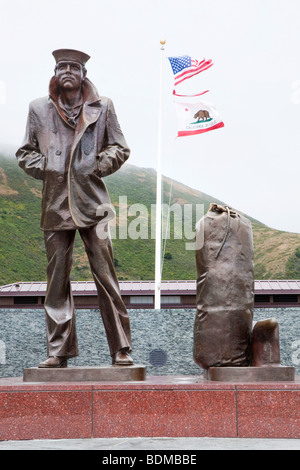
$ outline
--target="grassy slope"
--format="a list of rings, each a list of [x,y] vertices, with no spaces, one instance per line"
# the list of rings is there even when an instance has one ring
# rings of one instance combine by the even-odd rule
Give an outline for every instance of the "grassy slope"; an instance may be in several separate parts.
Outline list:
[[[42,232],[39,228],[41,197],[41,183],[27,176],[16,164],[15,159],[0,157],[0,285],[18,281],[45,280],[46,263]],[[300,245],[300,234],[281,232],[267,227],[252,219],[254,236],[255,256],[255,275],[257,279],[276,279],[285,278],[287,274],[287,266],[293,265],[293,271],[289,270],[290,278],[300,278],[300,258],[294,255]],[[105,179],[112,201],[118,214],[119,196],[126,196],[128,205],[139,203],[147,207],[148,217],[144,217],[144,221],[148,226],[150,236],[151,220],[151,204],[155,204],[156,174],[154,170],[139,168],[126,164],[119,172]],[[154,240],[150,238],[133,240],[129,238],[125,240],[113,239],[115,261],[119,279],[154,279]],[[174,232],[172,228],[171,239],[167,241],[165,248],[169,258],[164,260],[163,279],[195,279],[196,273],[194,252],[185,250],[186,239],[174,239]],[[163,184],[164,203],[168,203],[171,190],[171,204],[204,204],[205,213],[211,202],[221,202],[214,198],[166,178]],[[72,280],[87,280],[91,278],[86,256],[79,236],[77,234],[74,252],[74,263],[72,273]],[[196,219],[193,213],[193,220],[190,225],[192,228]],[[128,222],[136,220],[139,213]]]

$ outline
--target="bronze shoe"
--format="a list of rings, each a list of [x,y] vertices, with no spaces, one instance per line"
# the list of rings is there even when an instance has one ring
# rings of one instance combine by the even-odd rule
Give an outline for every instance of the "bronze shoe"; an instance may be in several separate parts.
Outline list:
[[[112,356],[112,363],[113,365],[124,366],[130,366],[134,365],[133,359],[131,357],[129,353],[125,350],[122,350],[122,349],[116,353]]]
[[[67,359],[64,357],[59,357],[51,356],[45,361],[40,363],[38,367],[41,368],[66,368],[67,366]]]

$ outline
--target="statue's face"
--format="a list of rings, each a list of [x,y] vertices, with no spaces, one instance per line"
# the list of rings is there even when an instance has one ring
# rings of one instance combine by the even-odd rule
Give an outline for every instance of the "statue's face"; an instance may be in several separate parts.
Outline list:
[[[63,89],[70,90],[76,90],[80,88],[82,84],[85,74],[82,67],[80,63],[68,61],[60,62],[56,65],[55,73],[56,81],[58,86]]]

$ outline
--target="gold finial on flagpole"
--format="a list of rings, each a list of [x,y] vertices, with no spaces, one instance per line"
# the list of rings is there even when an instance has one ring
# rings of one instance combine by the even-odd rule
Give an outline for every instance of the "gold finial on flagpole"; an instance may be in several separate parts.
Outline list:
[[[160,42],[161,46],[162,45],[161,49],[164,49],[164,45],[166,44],[166,40],[165,39],[161,39]]]

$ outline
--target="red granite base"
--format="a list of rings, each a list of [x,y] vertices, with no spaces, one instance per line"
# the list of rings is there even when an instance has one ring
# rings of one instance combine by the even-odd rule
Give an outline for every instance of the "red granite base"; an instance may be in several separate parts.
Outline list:
[[[239,437],[262,438],[300,438],[300,377],[293,382],[236,383],[210,382],[198,376],[154,376],[140,382],[117,383],[113,382],[49,383],[24,383],[21,378],[0,379],[0,440],[101,438],[102,437]]]

